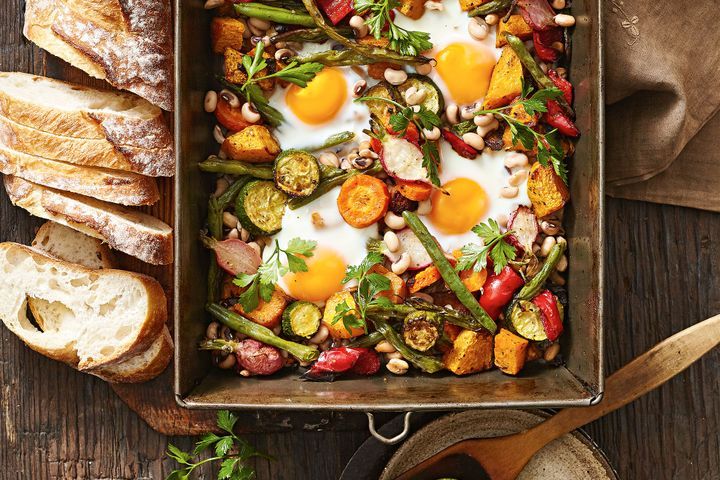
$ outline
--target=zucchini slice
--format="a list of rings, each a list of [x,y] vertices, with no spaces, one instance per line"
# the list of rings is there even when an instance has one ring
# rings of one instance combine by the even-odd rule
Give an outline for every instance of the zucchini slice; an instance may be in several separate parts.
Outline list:
[[[421,352],[426,352],[436,344],[440,337],[440,330],[439,325],[434,315],[428,312],[417,311],[409,314],[404,319],[402,332],[405,343],[410,347]]]
[[[405,91],[414,86],[418,91],[422,90],[426,91],[424,100],[421,103],[425,108],[439,115],[443,112],[445,107],[443,96],[439,88],[432,79],[426,76],[415,74],[409,74],[407,80],[396,88],[404,100]]]
[[[547,335],[543,326],[540,309],[531,302],[524,300],[519,300],[514,306],[509,317],[508,325],[512,331],[529,340],[538,341],[542,341],[547,339]]]
[[[296,337],[309,338],[316,333],[320,326],[322,315],[320,308],[316,305],[312,303],[304,301],[296,301],[288,306],[283,313],[282,320],[282,330],[284,334],[290,337]]]
[[[301,150],[286,150],[277,157],[274,164],[274,177],[277,187],[292,197],[305,197],[310,195],[317,187],[320,181],[321,173],[319,164],[316,158],[311,153]]]
[[[382,127],[386,130],[390,129],[390,118],[399,108],[389,103],[377,100],[365,102],[370,112],[372,117],[379,121]],[[394,101],[402,104],[402,98],[396,88],[386,81],[381,81],[366,91],[365,97],[379,97]]]
[[[248,183],[242,188],[237,197],[235,213],[243,227],[254,235],[271,235],[276,233],[282,228],[282,221],[287,201],[287,195],[276,187],[273,181],[257,180]]]

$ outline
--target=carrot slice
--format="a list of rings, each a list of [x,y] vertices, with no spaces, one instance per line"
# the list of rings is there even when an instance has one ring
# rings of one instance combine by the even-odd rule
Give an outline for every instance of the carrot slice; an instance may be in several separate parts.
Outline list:
[[[245,120],[239,107],[234,108],[230,106],[229,102],[221,97],[219,97],[216,108],[215,113],[218,122],[232,132],[239,132],[252,124]]]
[[[337,200],[338,209],[344,220],[350,225],[356,228],[365,228],[380,220],[386,214],[390,201],[390,195],[386,184],[377,178],[363,174],[359,174],[352,177],[344,182]]]
[[[415,201],[423,201],[429,199],[432,193],[432,185],[427,183],[410,181],[398,180],[397,183],[397,189],[400,194],[409,199]]]

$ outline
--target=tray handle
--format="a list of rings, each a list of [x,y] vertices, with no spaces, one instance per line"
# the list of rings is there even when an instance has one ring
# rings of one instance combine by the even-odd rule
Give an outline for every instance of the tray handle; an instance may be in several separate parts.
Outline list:
[[[366,412],[368,419],[368,426],[370,433],[374,438],[383,443],[389,445],[393,445],[400,442],[406,438],[410,430],[410,420],[412,412],[405,412],[403,430],[396,436],[389,438],[386,437],[377,432],[375,426],[374,413]]]

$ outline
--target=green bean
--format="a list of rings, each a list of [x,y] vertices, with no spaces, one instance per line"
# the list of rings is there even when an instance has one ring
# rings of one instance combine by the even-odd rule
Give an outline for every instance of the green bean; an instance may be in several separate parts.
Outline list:
[[[240,15],[283,24],[294,25],[298,25],[306,27],[315,27],[315,22],[311,16],[299,9],[288,9],[251,2],[252,3],[238,3],[234,4],[235,12]]]
[[[491,14],[507,9],[512,5],[512,0],[493,0],[478,7],[468,12],[468,16],[472,17]]]
[[[265,179],[274,179],[272,165],[266,164],[252,164],[240,161],[232,160],[225,160],[221,159],[216,156],[210,156],[208,159],[198,164],[198,167],[205,172],[220,173],[234,175],[249,175],[256,178]]]
[[[329,136],[322,144],[317,144],[302,148],[300,149],[305,151],[314,152],[326,149],[352,141],[356,136],[354,132],[350,131],[344,131]]]
[[[463,283],[427,228],[414,212],[404,211],[403,217],[408,225],[415,234],[422,244],[448,286],[455,294],[460,302],[469,310],[473,317],[481,323],[484,328],[493,333],[497,330],[497,326],[493,320],[481,306],[472,294]]]
[[[413,56],[403,55],[388,49],[366,45],[361,45],[344,37],[332,27],[328,25],[324,17],[313,0],[302,0],[309,14],[312,18],[317,26],[325,32],[329,38],[343,45],[350,50],[357,52],[359,55],[367,57],[370,63],[388,61],[403,64],[410,64],[414,65],[427,63],[431,60],[422,56]]]
[[[295,210],[304,206],[312,202],[323,195],[327,193],[334,188],[343,184],[348,179],[356,175],[363,174],[373,175],[382,172],[382,165],[378,161],[373,166],[366,170],[350,170],[334,177],[322,180],[318,186],[312,194],[306,197],[299,198],[294,198],[289,201],[288,205],[291,210]]]
[[[376,62],[371,58],[369,58],[353,50],[347,49],[343,50],[327,50],[295,57],[292,59],[302,64],[311,62],[320,63],[327,66],[343,66],[364,65]]]
[[[514,51],[525,68],[529,71],[531,75],[541,88],[545,89],[552,88],[556,88],[554,82],[546,75],[527,49],[523,41],[514,35],[507,34],[506,38],[509,45]],[[563,96],[554,99],[569,113],[574,114],[572,109]]]
[[[546,258],[544,263],[539,272],[529,281],[525,285],[516,295],[515,300],[531,300],[538,294],[553,271],[554,271],[564,252],[566,247],[566,242],[557,243],[551,250]]]
[[[420,311],[429,312],[438,314],[440,319],[448,323],[459,326],[463,328],[476,331],[485,327],[471,316],[453,309],[445,308],[441,306],[419,300],[410,299],[404,304],[400,304],[387,307],[372,305],[368,307],[367,313],[370,317],[380,315],[387,320],[402,320],[409,314]]]
[[[280,42],[322,43],[328,40],[328,37],[325,31],[319,28],[302,28],[288,31],[271,37],[270,41],[274,44]],[[337,28],[338,33],[346,37],[351,37],[353,34],[352,29],[348,28]]]
[[[287,352],[302,362],[308,362],[316,360],[320,354],[317,348],[286,340],[274,334],[271,330],[227,309],[216,303],[212,303],[207,306],[207,310],[220,322],[234,330],[251,338],[261,342],[278,348]]]
[[[364,348],[369,348],[373,347],[382,341],[384,337],[381,332],[375,331],[351,341],[347,346],[349,347]]]
[[[421,370],[427,373],[436,373],[444,368],[443,362],[436,358],[428,355],[422,354],[408,347],[404,342],[400,336],[385,320],[375,319],[373,322],[376,328],[393,347],[408,361]]]

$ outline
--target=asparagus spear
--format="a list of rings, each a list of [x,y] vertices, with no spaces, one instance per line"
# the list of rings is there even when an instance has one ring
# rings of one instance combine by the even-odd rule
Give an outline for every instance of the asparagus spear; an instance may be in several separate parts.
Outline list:
[[[500,11],[508,9],[512,3],[512,0],[493,0],[478,7],[468,12],[468,16],[473,17],[477,16],[486,15]]]
[[[301,148],[303,150],[311,152],[315,152],[321,150],[327,149],[353,140],[356,136],[354,132],[350,131],[344,131],[329,136],[323,143]]]
[[[328,40],[328,37],[324,30],[317,28],[301,28],[275,35],[269,40],[274,44],[280,42],[299,42],[322,43]],[[351,37],[353,34],[351,28],[336,28],[338,33],[346,37]]]
[[[300,9],[289,9],[251,2],[249,3],[238,3],[234,4],[235,12],[240,15],[288,25],[298,25],[306,27],[315,27],[315,22],[311,16],[305,13]]]
[[[420,353],[410,348],[405,344],[400,336],[386,321],[379,319],[372,319],[377,331],[381,332],[385,339],[412,364],[421,370],[427,373],[436,373],[444,368],[443,362],[434,357]]]
[[[371,175],[379,173],[382,171],[382,165],[378,161],[373,166],[368,169],[363,171],[359,170],[349,170],[340,175],[322,180],[318,186],[312,194],[306,197],[299,197],[291,199],[288,203],[289,209],[294,210],[300,208],[312,202],[323,195],[327,193],[334,188],[343,184],[348,179],[359,174],[366,174]]]
[[[277,336],[269,329],[253,322],[246,318],[223,307],[215,302],[207,306],[207,310],[220,322],[234,330],[260,342],[276,347],[289,353],[302,362],[308,362],[316,360],[319,356],[319,352],[316,347],[312,347],[289,341]]]
[[[234,160],[224,160],[213,155],[206,160],[198,164],[200,171],[236,175],[249,175],[256,178],[265,179],[274,179],[272,166],[268,164],[263,165],[251,164]]]
[[[506,38],[509,45],[516,54],[523,65],[530,73],[540,87],[547,89],[550,88],[555,88],[555,84],[542,70],[525,46],[524,42],[517,37],[511,34],[507,34]],[[554,99],[565,110],[572,115],[575,113],[562,95]]]
[[[343,66],[364,65],[369,63],[373,63],[372,59],[358,53],[357,51],[348,49],[344,50],[327,50],[294,57],[293,59],[300,63],[309,63],[311,62],[320,63],[327,66]]]
[[[449,262],[435,240],[429,232],[426,227],[414,212],[404,211],[403,217],[410,228],[418,238],[422,244],[448,286],[455,294],[460,302],[469,310],[474,318],[481,323],[484,328],[493,333],[497,330],[497,326],[494,321],[480,305],[473,295],[462,282],[454,268]]]

